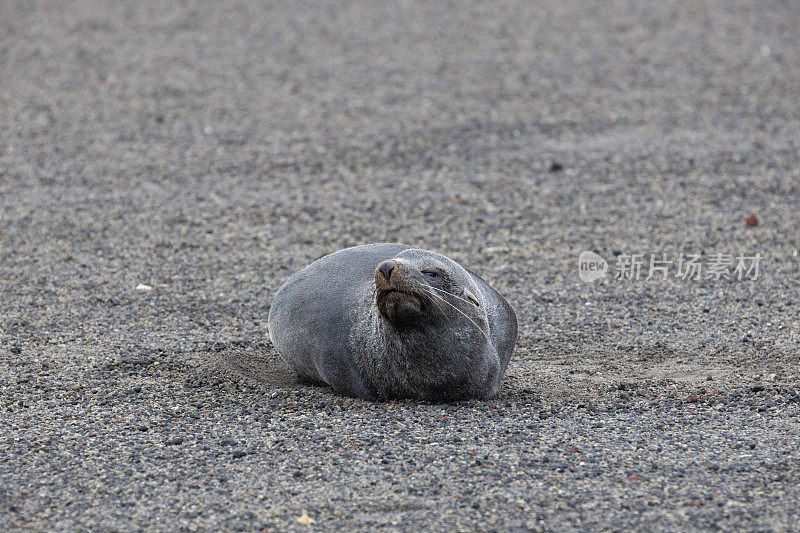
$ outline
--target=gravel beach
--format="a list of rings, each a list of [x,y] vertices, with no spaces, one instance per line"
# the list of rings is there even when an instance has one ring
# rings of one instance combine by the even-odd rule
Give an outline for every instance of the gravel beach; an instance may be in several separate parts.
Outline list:
[[[435,2],[40,2],[0,1],[0,530],[524,531],[529,530],[797,531],[800,518],[800,5],[792,1]],[[266,324],[271,298],[282,282],[312,260],[344,247],[387,240],[443,252],[488,280],[517,309],[521,337],[497,400],[451,404],[360,401],[297,383],[270,345]],[[581,281],[578,257],[591,250],[609,262],[604,279]],[[704,269],[699,279],[678,276],[678,257],[696,254]],[[759,273],[737,279],[737,258],[759,254]],[[636,254],[644,258],[639,280],[617,269]],[[728,256],[733,262],[726,278],[712,275],[711,264]],[[672,259],[665,276],[649,270],[651,257]]]

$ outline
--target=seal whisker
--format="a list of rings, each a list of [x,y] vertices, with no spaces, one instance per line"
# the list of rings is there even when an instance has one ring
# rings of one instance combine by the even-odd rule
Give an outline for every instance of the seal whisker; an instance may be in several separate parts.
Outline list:
[[[446,317],[448,316],[445,310],[439,303],[437,300],[442,300],[436,294],[427,292],[423,289],[421,292],[426,294],[429,296],[434,297],[428,300],[428,301],[436,306],[437,309]]]
[[[487,341],[491,343],[489,337],[477,323],[465,313],[443,298],[437,294],[433,292],[429,292],[429,294],[449,306],[469,320],[482,334]]]
[[[458,296],[442,289],[435,287],[429,285],[428,288],[444,293],[455,298],[471,305],[475,305],[474,302]]]

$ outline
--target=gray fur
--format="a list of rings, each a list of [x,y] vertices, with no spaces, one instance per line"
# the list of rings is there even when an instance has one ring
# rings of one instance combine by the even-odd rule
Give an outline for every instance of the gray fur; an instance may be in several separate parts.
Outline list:
[[[474,398],[487,399],[496,395],[517,339],[517,320],[511,305],[482,279],[443,255],[398,244],[382,243],[348,248],[323,257],[289,278],[274,296],[268,319],[271,340],[281,355],[300,377],[312,382],[329,385],[340,394],[368,399],[409,398],[436,401],[453,401]],[[376,272],[377,266],[389,258],[398,264],[389,283]],[[477,297],[479,306],[464,297],[465,289]]]

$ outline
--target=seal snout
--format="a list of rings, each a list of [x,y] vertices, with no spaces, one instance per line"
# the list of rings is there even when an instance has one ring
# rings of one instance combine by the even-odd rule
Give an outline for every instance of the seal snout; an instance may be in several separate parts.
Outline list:
[[[391,260],[386,260],[378,265],[377,270],[382,274],[386,281],[389,281],[392,273],[396,267],[396,263]]]

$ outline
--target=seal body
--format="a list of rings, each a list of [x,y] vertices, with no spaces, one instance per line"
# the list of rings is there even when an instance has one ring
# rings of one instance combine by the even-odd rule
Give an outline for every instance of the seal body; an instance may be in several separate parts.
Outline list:
[[[271,341],[284,359],[304,380],[327,385],[340,394],[367,399],[408,398],[433,401],[454,401],[474,398],[485,399],[495,397],[517,340],[517,321],[514,311],[504,298],[478,276],[441,254],[394,243],[380,243],[347,248],[321,258],[289,278],[276,293],[270,308],[268,323]]]

